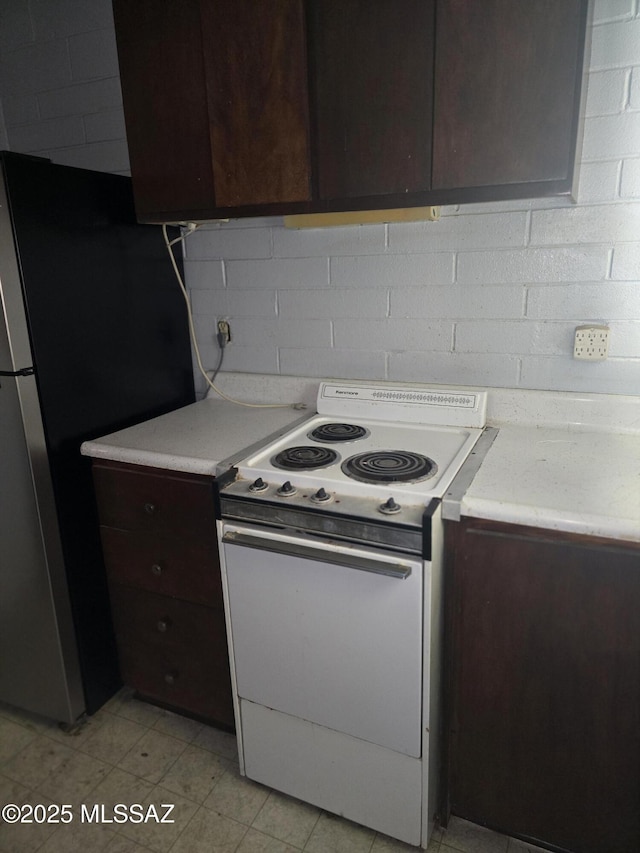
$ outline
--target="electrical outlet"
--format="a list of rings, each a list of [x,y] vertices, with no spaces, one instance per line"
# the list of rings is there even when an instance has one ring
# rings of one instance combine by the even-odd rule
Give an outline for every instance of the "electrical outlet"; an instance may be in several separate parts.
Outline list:
[[[606,360],[608,356],[609,340],[609,328],[604,325],[585,325],[576,327],[574,342],[574,358],[583,360],[600,361]]]
[[[217,327],[218,333],[222,338],[225,344],[231,343],[231,337],[230,326],[228,321],[223,319],[217,322]]]

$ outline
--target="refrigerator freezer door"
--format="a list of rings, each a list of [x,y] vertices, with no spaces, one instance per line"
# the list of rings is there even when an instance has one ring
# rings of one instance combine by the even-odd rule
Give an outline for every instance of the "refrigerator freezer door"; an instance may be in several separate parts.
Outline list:
[[[55,511],[52,492],[46,486],[46,471],[39,472],[39,504],[35,496],[33,468],[25,437],[16,379],[3,379],[0,396],[0,700],[60,721],[71,723],[83,713],[84,704],[60,546],[55,535]],[[9,364],[6,332],[4,322],[0,326],[0,365]],[[46,553],[43,543],[44,528],[48,528]],[[31,377],[19,381],[35,385],[35,380]],[[48,490],[49,502],[41,500]]]
[[[2,378],[0,384],[0,700],[63,722],[72,723],[83,713],[85,706],[63,558],[35,378],[28,376]],[[7,374],[32,363],[18,268],[4,187],[0,181],[0,369]]]

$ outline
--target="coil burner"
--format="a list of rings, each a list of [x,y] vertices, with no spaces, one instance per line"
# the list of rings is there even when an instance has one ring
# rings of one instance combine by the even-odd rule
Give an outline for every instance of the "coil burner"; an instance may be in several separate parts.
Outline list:
[[[359,425],[344,423],[328,423],[320,425],[307,435],[312,440],[329,443],[334,442],[342,442],[353,441],[367,437],[371,432],[367,429]]]
[[[271,464],[276,467],[281,469],[298,470],[313,469],[327,467],[340,459],[339,454],[330,448],[309,446],[295,446],[286,448],[271,459]]]
[[[418,482],[434,476],[438,470],[435,462],[427,457],[417,453],[408,451],[390,450],[392,451],[372,451],[353,456],[344,461],[341,466],[342,471],[348,476],[361,482],[370,483],[405,483]]]

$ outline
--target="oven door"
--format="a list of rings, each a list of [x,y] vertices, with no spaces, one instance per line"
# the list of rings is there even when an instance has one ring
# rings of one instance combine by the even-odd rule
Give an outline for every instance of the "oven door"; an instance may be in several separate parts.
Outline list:
[[[222,521],[220,527],[233,667],[239,707],[243,700],[414,758],[421,755],[423,612],[423,573],[429,566],[421,558],[254,525]]]

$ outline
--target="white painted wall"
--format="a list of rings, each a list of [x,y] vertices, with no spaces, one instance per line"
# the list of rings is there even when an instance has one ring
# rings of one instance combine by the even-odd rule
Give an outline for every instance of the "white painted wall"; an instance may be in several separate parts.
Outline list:
[[[217,317],[229,317],[233,340],[224,357],[226,370],[315,376],[363,378],[640,394],[640,0],[596,0],[578,205],[531,202],[445,207],[440,222],[288,231],[279,219],[258,219],[206,226],[188,239],[185,265],[205,364],[215,364],[214,330]],[[121,173],[128,169],[111,8],[107,0],[4,0],[0,13],[0,91],[9,147],[50,156],[54,161]],[[609,361],[602,363],[576,362],[571,355],[574,326],[591,321],[608,323],[612,331]]]

